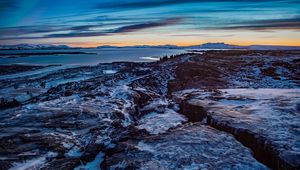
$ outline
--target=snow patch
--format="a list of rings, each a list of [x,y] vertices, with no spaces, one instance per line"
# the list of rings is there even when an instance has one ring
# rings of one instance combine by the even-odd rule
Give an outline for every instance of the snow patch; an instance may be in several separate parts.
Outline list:
[[[161,58],[153,57],[138,57],[141,59],[150,60],[155,61],[159,61],[160,59]]]
[[[140,141],[137,146],[137,148],[141,151],[145,151],[153,153],[157,152],[156,151],[154,147],[150,145],[145,143],[144,141]]]
[[[118,72],[115,70],[103,70],[103,74],[114,74]]]

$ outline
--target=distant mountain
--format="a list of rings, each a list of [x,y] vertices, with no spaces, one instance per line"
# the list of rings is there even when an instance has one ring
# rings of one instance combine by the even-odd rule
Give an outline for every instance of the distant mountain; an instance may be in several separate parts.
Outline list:
[[[66,45],[58,45],[42,44],[19,44],[17,45],[0,45],[0,50],[34,50],[39,49],[37,50],[50,49],[67,49],[72,48]]]
[[[143,48],[163,48],[174,49],[183,48],[175,45],[171,45],[167,44],[168,45],[160,45],[154,46],[146,45],[136,46],[134,47]]]
[[[174,49],[183,48],[185,47],[181,47],[174,45],[159,45],[155,46],[149,45],[144,45],[128,46],[117,46],[103,45],[104,46],[99,46],[95,48],[163,48]]]
[[[199,45],[192,46],[188,46],[188,48],[199,49],[243,49],[246,47],[242,46],[233,45],[222,43],[224,42],[220,42],[218,43],[207,43]]]
[[[285,46],[267,45],[258,45],[242,46],[227,44],[220,42],[222,43],[207,43],[200,45],[193,46],[189,46],[189,48],[195,49],[240,49],[257,50],[300,50],[300,46]]]
[[[97,46],[96,48],[100,49],[105,48],[121,48],[117,46],[105,45],[101,45],[103,46]]]

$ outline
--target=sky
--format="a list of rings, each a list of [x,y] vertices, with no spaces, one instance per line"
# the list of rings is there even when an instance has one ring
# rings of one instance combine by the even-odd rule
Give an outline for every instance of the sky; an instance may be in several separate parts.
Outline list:
[[[25,43],[34,44],[64,44],[79,47],[94,47],[104,45],[124,46],[131,45],[159,45],[170,44],[183,46],[200,44],[210,42],[222,42],[239,45],[261,44],[262,45],[281,45],[300,46],[300,0],[253,0],[249,1],[243,0],[0,0],[0,45],[8,45]]]

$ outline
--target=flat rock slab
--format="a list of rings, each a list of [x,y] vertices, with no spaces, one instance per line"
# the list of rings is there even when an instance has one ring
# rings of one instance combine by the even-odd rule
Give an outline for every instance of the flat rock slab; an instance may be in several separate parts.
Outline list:
[[[250,150],[234,139],[232,135],[225,133],[204,125],[196,124],[187,124],[179,128],[172,130],[165,134],[144,137],[137,139],[130,139],[126,141],[119,142],[117,147],[111,152],[111,155],[107,155],[103,167],[110,169],[191,169],[269,169],[254,159]]]

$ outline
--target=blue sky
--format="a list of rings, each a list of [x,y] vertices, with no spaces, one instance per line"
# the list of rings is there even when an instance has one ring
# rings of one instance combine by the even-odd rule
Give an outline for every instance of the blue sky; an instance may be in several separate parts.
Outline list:
[[[136,45],[147,44],[151,45],[168,44],[187,45],[198,44],[208,42],[224,42],[244,45],[248,44],[295,45],[300,45],[300,1],[296,0],[257,0],[251,1],[239,0],[218,0],[214,1],[204,0],[157,0],[155,1],[145,0],[45,0],[0,0],[0,44],[17,44],[21,43],[46,44],[67,44],[73,46],[82,46],[86,47],[90,46],[107,45]]]

